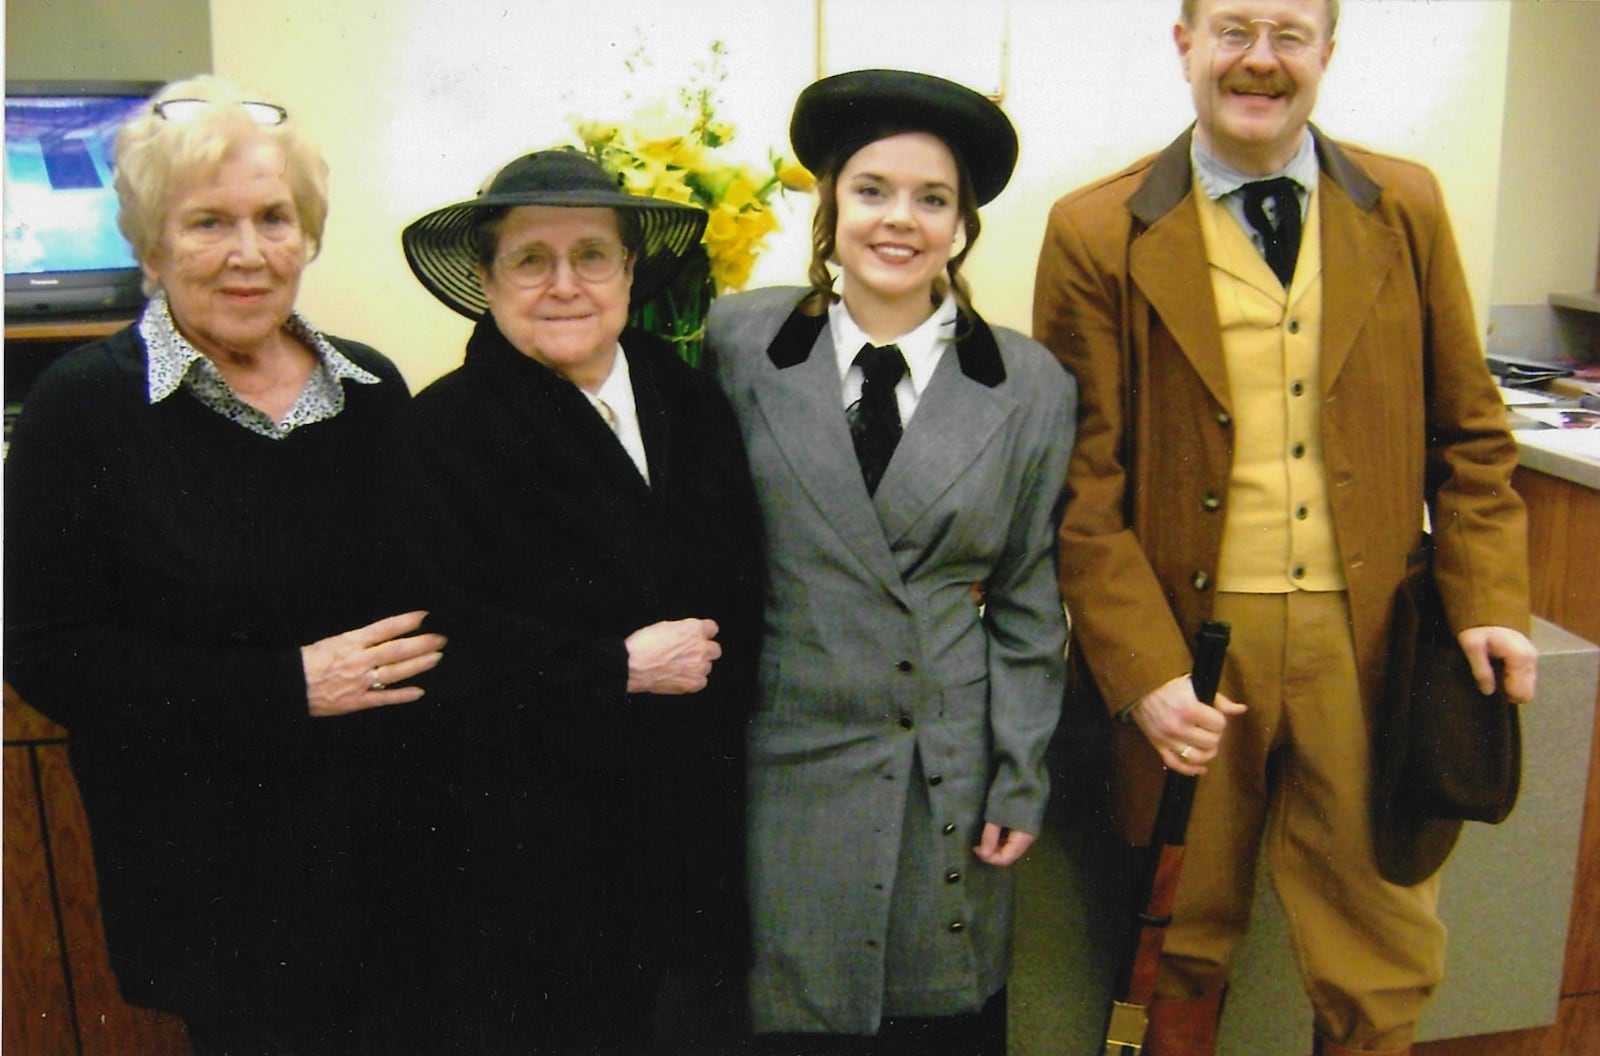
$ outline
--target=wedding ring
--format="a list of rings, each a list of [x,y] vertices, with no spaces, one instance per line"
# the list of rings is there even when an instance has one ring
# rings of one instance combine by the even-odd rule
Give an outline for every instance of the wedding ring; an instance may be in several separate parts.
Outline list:
[[[380,681],[375,681],[370,684],[369,689],[372,691],[380,691],[386,689],[386,684]]]
[[[1190,745],[1186,745],[1177,753],[1177,756],[1181,761],[1188,762],[1192,748]]]

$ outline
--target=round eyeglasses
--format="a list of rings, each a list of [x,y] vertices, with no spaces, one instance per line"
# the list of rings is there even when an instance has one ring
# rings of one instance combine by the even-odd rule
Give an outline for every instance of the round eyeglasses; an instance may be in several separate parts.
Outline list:
[[[1284,26],[1270,19],[1254,19],[1247,22],[1241,21],[1225,22],[1213,27],[1212,33],[1220,51],[1232,53],[1242,53],[1250,51],[1261,36],[1265,36],[1272,51],[1278,56],[1293,57],[1301,54],[1316,44],[1315,34],[1302,26]]]
[[[559,255],[546,244],[534,244],[503,253],[494,259],[500,275],[513,285],[524,288],[541,287],[554,279],[558,265]],[[615,277],[622,269],[629,256],[628,249],[616,242],[595,241],[579,243],[565,254],[572,273],[582,281],[599,283]]]
[[[192,120],[208,108],[227,106],[239,106],[256,124],[264,126],[277,126],[287,121],[287,112],[283,107],[270,103],[258,101],[225,102],[192,98],[179,98],[160,101],[153,104],[154,113],[171,123],[180,123]]]

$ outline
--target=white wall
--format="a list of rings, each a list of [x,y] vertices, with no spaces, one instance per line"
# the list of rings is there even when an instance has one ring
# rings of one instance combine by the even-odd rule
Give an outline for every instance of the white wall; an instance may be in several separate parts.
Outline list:
[[[1600,104],[1600,3],[1591,2],[1522,3],[1513,8],[1506,95],[1507,122],[1502,160],[1492,292],[1495,304],[1543,304],[1550,292],[1576,293],[1596,288],[1597,247],[1600,243]]]
[[[324,254],[308,275],[300,304],[318,326],[372,343],[394,358],[417,386],[457,364],[468,324],[432,300],[411,277],[399,249],[399,229],[427,209],[467,197],[498,164],[524,151],[566,142],[569,115],[620,116],[636,101],[670,97],[717,39],[728,45],[722,115],[739,129],[735,146],[745,160],[762,162],[769,148],[787,151],[787,122],[794,97],[816,74],[814,8],[809,0],[311,0],[211,0],[215,70],[291,108],[323,146],[333,169],[333,201]],[[1028,329],[1033,269],[1045,214],[1056,196],[1167,142],[1193,117],[1170,37],[1178,0],[1010,0],[1008,111],[1020,132],[1023,153],[1012,187],[985,211],[985,231],[970,266],[978,305],[993,321]],[[1443,179],[1481,320],[1488,300],[1511,0],[1346,0],[1334,64],[1324,84],[1317,120],[1329,133],[1423,160]],[[785,227],[757,268],[753,284],[801,281],[806,265],[810,200],[801,194],[785,208]],[[642,45],[653,67],[630,75],[623,62]],[[919,29],[912,17],[905,28],[913,45]]]

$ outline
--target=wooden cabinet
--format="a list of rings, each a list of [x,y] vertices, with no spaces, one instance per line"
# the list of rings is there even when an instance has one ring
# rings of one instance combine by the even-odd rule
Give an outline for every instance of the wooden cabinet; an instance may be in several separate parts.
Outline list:
[[[1513,485],[1529,506],[1533,612],[1593,642],[1600,643],[1600,595],[1595,592],[1600,579],[1600,492],[1541,472],[1519,468]],[[1600,993],[1600,902],[1592,894],[1600,889],[1600,725],[1597,721],[1591,752],[1583,831],[1572,920],[1569,933],[1563,988],[1564,995]]]
[[[47,343],[58,345],[81,343],[116,332],[126,326],[132,320],[133,316],[111,316],[97,319],[17,322],[7,322],[4,330],[6,341],[25,341]]]
[[[59,355],[77,346],[121,330],[132,321],[131,317],[104,317],[95,319],[15,322],[8,320],[4,328],[3,388],[5,417],[5,438],[8,443],[14,416],[19,412],[28,390],[41,372]]]
[[[21,1056],[126,1056],[131,1053],[181,1056],[191,1051],[182,1023],[172,1016],[126,1005],[119,996],[106,951],[88,824],[67,758],[66,731],[25,705],[7,685],[4,690],[3,986],[0,990],[5,1015],[0,1020],[0,1051]]]
[[[1596,1051],[1600,1034],[1600,902],[1593,894],[1600,889],[1600,723],[1592,730],[1582,830],[1556,1023],[1551,1027],[1417,1045],[1416,1056],[1569,1056]],[[1545,473],[1521,467],[1512,482],[1529,507],[1532,606],[1534,613],[1592,642],[1600,643],[1600,596],[1594,588],[1600,581],[1600,491]]]

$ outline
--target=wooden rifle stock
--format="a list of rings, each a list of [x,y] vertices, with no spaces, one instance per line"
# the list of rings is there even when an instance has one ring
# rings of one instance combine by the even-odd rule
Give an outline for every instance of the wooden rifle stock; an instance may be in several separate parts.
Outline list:
[[[1185,836],[1198,778],[1167,770],[1139,890],[1141,898],[1132,922],[1131,950],[1108,1013],[1103,1056],[1135,1056],[1141,1051],[1166,928],[1170,921],[1185,849]],[[1227,622],[1206,621],[1197,632],[1191,681],[1197,698],[1208,705],[1213,704],[1231,631]]]

